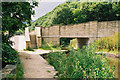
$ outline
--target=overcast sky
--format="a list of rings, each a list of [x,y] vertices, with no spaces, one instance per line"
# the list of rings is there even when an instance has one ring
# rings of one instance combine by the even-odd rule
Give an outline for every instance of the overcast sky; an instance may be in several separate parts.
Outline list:
[[[46,0],[42,1],[39,1],[38,7],[37,7],[33,10],[35,10],[35,14],[36,15],[32,16],[32,20],[35,20],[49,12],[53,10],[56,6],[65,2],[67,0]]]

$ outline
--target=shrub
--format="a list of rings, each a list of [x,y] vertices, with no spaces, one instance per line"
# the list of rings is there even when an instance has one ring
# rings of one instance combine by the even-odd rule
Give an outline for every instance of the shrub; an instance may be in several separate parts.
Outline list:
[[[14,64],[14,65],[19,63],[20,61],[18,58],[18,52],[14,50],[11,46],[5,43],[2,43],[2,67],[3,67],[7,64]]]
[[[69,54],[66,55],[66,54],[59,52],[51,53],[47,56],[49,56],[48,62],[55,67],[55,68],[58,72],[58,77],[61,78],[110,78],[114,77],[114,67],[110,68],[110,66],[109,66],[107,58],[100,56],[102,55],[95,54],[96,49],[94,45],[90,45],[86,47],[81,48],[83,49],[78,49],[77,51],[73,50],[71,50]]]

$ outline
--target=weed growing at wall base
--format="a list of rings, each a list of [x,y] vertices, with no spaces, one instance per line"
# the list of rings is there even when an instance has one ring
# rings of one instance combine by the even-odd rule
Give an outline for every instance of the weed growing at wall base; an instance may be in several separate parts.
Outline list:
[[[84,47],[81,49],[76,50],[78,51],[72,50],[67,55],[61,52],[50,53],[48,56],[49,56],[49,59],[48,60],[51,65],[53,65],[58,72],[58,74],[57,74],[59,78],[83,78],[81,79],[86,78],[111,78],[115,77],[114,74],[114,67],[110,68],[108,60],[104,57],[103,57],[100,55],[95,54],[96,50],[96,46],[95,46],[91,44],[92,45],[86,46],[88,47]]]

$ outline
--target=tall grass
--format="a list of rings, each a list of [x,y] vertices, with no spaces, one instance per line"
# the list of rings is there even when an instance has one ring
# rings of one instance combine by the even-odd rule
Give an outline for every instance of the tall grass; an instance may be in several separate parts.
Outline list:
[[[120,39],[120,37],[118,37],[120,34],[120,33],[116,33],[113,37],[107,37],[101,38],[96,41],[96,43],[98,50],[102,50],[111,51],[118,51],[118,48],[120,44],[120,42],[117,41]]]
[[[108,58],[103,57],[100,55],[95,54],[96,50],[96,46],[92,45],[90,45],[86,47],[83,47],[83,49],[80,49],[76,51],[75,50],[71,50],[69,54],[65,55],[67,54],[60,52],[50,53],[48,56],[48,62],[55,67],[55,68],[58,72],[58,77],[61,78],[113,78],[114,76],[114,67],[112,68],[110,68],[109,63],[107,59]]]

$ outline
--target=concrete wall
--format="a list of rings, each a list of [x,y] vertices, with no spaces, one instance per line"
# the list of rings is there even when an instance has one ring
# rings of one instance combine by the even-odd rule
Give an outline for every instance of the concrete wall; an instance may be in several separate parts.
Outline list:
[[[79,47],[80,49],[84,46],[88,45],[89,43],[89,38],[77,38],[77,44],[76,44],[78,49]]]
[[[13,41],[13,45],[11,47],[18,51],[26,49],[26,43],[25,36],[23,35],[16,35],[12,37],[11,36],[10,40]]]
[[[116,34],[118,31],[118,27],[120,27],[120,21],[104,21],[102,22],[92,21],[90,22],[89,22],[78,24],[71,25],[61,26],[58,25],[47,28],[42,28],[42,37],[45,42],[53,42],[54,44],[58,43],[57,44],[61,43],[59,42],[60,40],[58,39],[63,38],[89,38],[89,43],[92,42],[98,38],[102,37],[113,36],[115,32]]]

